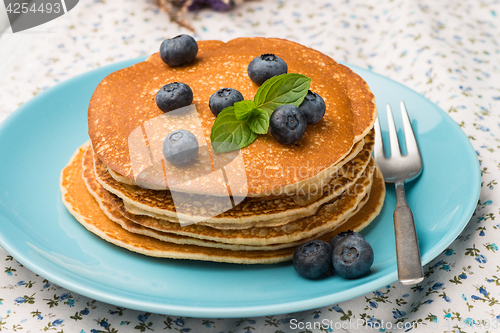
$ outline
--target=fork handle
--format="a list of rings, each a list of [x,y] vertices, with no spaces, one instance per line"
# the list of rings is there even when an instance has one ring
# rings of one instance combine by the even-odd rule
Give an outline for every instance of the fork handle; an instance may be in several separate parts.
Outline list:
[[[397,202],[396,207],[393,215],[394,221],[398,275],[398,280],[405,285],[410,285],[418,283],[424,279],[419,248],[417,236],[412,212],[406,201],[405,192],[403,183],[395,183]]]

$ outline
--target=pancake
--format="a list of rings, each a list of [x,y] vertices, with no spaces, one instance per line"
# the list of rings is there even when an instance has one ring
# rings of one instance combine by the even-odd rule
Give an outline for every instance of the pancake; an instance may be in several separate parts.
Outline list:
[[[102,208],[89,192],[82,176],[83,171],[82,164],[84,152],[89,145],[85,144],[77,150],[61,173],[60,185],[63,202],[73,216],[86,228],[108,242],[129,250],[149,256],[178,259],[188,259],[231,263],[254,264],[268,264],[291,260],[294,248],[277,249],[266,251],[231,250],[209,247],[205,241],[202,246],[182,243],[178,244],[138,234],[144,227],[136,225],[135,232],[127,231],[117,223],[113,222],[102,210],[108,211],[116,220],[121,220],[125,223],[130,223],[119,212],[113,211],[113,207],[105,200],[101,200]],[[376,216],[382,207],[385,189],[381,174],[377,173],[367,202],[349,221],[354,222],[348,227],[352,229],[365,227]],[[98,189],[99,183],[94,181],[95,186],[93,192],[103,194],[103,188]],[[146,230],[146,232],[155,234],[159,237],[166,234],[152,230]],[[330,237],[332,232],[322,237]],[[172,235],[167,235],[172,239]]]
[[[229,205],[224,207],[218,197],[189,194],[178,194],[174,198],[172,193],[141,188],[117,182],[108,172],[104,164],[94,157],[94,165],[97,179],[106,190],[111,192],[123,200],[126,208],[131,213],[151,216],[173,222],[179,222],[178,216],[183,215],[183,221],[192,221],[215,227],[224,228],[224,224],[230,224],[233,229],[235,224],[242,228],[246,228],[258,226],[278,226],[296,219],[313,215],[324,204],[333,200],[356,183],[357,179],[362,175],[369,163],[374,141],[373,132],[365,138],[364,149],[343,167],[336,175],[330,183],[322,188],[313,187],[312,190],[318,195],[313,195],[312,201],[308,201],[311,197],[311,191],[305,192],[303,197],[284,197],[271,200],[251,200],[245,199],[238,205],[232,208],[230,200],[225,202]]]
[[[286,40],[258,38],[239,38],[225,43],[218,41],[200,41],[197,59],[190,65],[172,68],[160,61],[158,53],[153,55],[145,61],[110,74],[98,86],[91,100],[88,113],[89,134],[96,157],[112,170],[113,175],[135,180],[134,169],[141,170],[152,165],[150,159],[141,164],[131,160],[129,138],[132,133],[144,134],[142,140],[139,134],[139,145],[158,147],[154,137],[164,138],[164,135],[156,135],[157,127],[148,130],[148,122],[163,115],[156,105],[154,95],[165,84],[180,80],[192,88],[200,126],[197,136],[200,146],[210,147],[210,131],[215,119],[208,106],[209,97],[220,88],[231,87],[240,91],[246,99],[252,99],[258,88],[248,77],[246,70],[248,63],[254,58],[264,53],[275,53],[288,63],[289,72],[301,73],[311,78],[311,89],[324,98],[327,108],[324,118],[316,124],[308,127],[305,135],[297,144],[285,147],[279,144],[270,134],[260,135],[254,143],[240,150],[245,167],[235,171],[239,177],[246,178],[244,193],[249,197],[262,197],[281,189],[283,193],[292,194],[305,186],[328,183],[332,169],[350,153],[355,143],[361,140],[373,126],[376,111],[373,96],[362,79],[347,68],[336,63],[333,59],[314,50]],[[209,182],[185,191],[225,195],[228,189]],[[153,165],[157,169],[151,172],[161,175],[165,166],[163,162]],[[208,148],[207,152],[212,163],[214,158]],[[153,150],[153,157],[160,154]],[[170,188],[167,180],[165,188]]]
[[[136,215],[128,213],[124,207],[121,199],[111,193],[107,192],[105,201],[112,205],[114,209],[120,213],[126,218],[136,223],[151,229],[196,238],[231,244],[258,245],[266,245],[293,242],[321,235],[340,225],[343,221],[354,215],[357,208],[362,206],[363,199],[370,192],[376,167],[371,159],[367,174],[359,178],[355,186],[333,202],[323,205],[317,214],[313,216],[299,219],[277,227],[256,227],[248,229],[222,230],[198,224],[194,224],[183,226],[178,223],[161,220],[145,215]],[[84,154],[83,163],[83,177],[91,192],[96,192],[92,188],[96,187],[96,180],[93,172],[91,155],[87,149],[87,154]]]

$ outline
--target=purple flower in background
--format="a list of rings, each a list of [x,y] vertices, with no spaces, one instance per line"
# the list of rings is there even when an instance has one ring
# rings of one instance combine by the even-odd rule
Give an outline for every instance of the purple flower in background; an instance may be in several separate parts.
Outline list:
[[[207,6],[212,8],[213,10],[221,12],[229,10],[234,6],[234,1],[230,0],[193,0],[192,4],[187,8],[190,10],[197,10],[203,7]]]

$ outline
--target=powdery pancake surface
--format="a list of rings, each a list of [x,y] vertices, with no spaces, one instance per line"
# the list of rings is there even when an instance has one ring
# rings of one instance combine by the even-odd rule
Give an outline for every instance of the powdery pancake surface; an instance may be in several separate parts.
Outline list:
[[[176,68],[172,68],[161,62],[157,53],[146,61],[110,74],[98,86],[89,105],[89,133],[95,153],[110,168],[119,175],[134,178],[129,153],[128,136],[145,122],[163,114],[155,104],[155,93],[165,84],[179,81],[188,84],[194,92],[194,99],[205,138],[209,140],[211,128],[215,119],[208,106],[209,97],[220,88],[229,87],[239,90],[246,99],[252,99],[258,88],[248,77],[246,70],[249,62],[254,58],[264,53],[275,53],[288,63],[288,72],[303,74],[311,78],[311,89],[322,96],[327,106],[325,117],[318,123],[308,127],[305,135],[296,145],[286,146],[280,145],[270,134],[262,135],[251,145],[241,150],[245,166],[245,173],[248,180],[248,196],[260,196],[274,188],[295,184],[315,176],[326,168],[334,165],[349,153],[354,143],[362,139],[373,125],[376,112],[372,95],[364,82],[354,73],[321,53],[298,44],[280,39],[242,38],[223,43],[218,41],[199,41],[199,54],[193,64]],[[215,190],[207,187],[198,189],[201,193]]]

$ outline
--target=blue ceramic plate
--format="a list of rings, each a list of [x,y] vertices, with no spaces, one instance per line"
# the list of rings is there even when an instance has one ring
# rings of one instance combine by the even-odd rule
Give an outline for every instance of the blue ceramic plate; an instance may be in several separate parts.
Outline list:
[[[107,74],[143,59],[135,59],[95,70],[62,83],[27,102],[0,125],[0,245],[26,267],[43,277],[70,290],[95,299],[117,305],[149,312],[192,317],[230,317],[259,316],[291,312],[321,307],[353,298],[375,290],[397,280],[397,273],[392,220],[395,198],[392,187],[388,186],[386,202],[380,215],[363,233],[374,249],[375,259],[370,276],[350,281],[334,275],[316,282],[301,278],[289,263],[270,265],[240,265],[152,258],[130,252],[106,242],[89,232],[70,215],[62,203],[59,187],[59,175],[76,148],[87,140],[87,107],[94,89]],[[353,68],[368,82],[376,97],[379,110],[384,110],[387,103],[393,104],[393,110],[399,110],[399,100],[404,100],[416,131],[424,161],[424,170],[420,178],[407,186],[408,201],[414,212],[423,262],[427,263],[441,253],[460,234],[472,215],[479,195],[480,175],[476,154],[467,138],[456,123],[435,105],[417,93],[384,77],[359,68]],[[381,114],[381,122],[385,123],[385,111]]]

